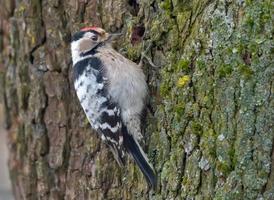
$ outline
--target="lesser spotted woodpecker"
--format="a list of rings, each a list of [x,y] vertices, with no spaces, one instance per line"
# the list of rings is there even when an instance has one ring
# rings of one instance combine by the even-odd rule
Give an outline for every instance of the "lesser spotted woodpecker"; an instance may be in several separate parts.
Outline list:
[[[145,80],[145,76],[141,68],[136,64],[123,56],[112,48],[111,44],[112,38],[114,34],[110,34],[101,28],[95,27],[86,27],[73,35],[71,45],[71,49],[73,64],[74,86],[82,107],[93,129],[95,129],[102,139],[110,148],[115,158],[119,165],[125,165],[125,154],[127,153],[131,155],[143,173],[150,186],[155,188],[157,180],[153,168],[138,141],[142,138],[141,129],[141,113],[144,109],[147,93],[147,85]]]

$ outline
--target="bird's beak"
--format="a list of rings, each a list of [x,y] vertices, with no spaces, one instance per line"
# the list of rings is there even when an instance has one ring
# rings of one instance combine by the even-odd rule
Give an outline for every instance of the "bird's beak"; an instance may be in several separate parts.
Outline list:
[[[122,33],[111,33],[110,35],[110,32],[107,36],[107,37],[106,41],[109,42],[111,42],[117,39],[122,35],[124,34]]]

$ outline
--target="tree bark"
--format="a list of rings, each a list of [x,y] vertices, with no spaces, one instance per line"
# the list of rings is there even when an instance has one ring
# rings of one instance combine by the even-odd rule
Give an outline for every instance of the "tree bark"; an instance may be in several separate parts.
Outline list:
[[[274,199],[274,183],[273,126],[274,120],[273,81],[274,67],[273,18],[273,2],[269,0],[218,0],[197,1],[169,0],[92,0],[88,1],[32,0],[3,0],[0,10],[1,30],[0,37],[2,100],[5,106],[6,122],[9,133],[9,166],[13,192],[16,199],[206,199]],[[120,32],[124,34],[114,46],[117,50],[133,61],[138,62],[142,51],[149,49],[147,54],[158,67],[153,67],[145,61],[144,68],[149,86],[149,111],[144,126],[146,151],[157,172],[159,184],[158,191],[149,191],[143,176],[139,170],[129,158],[126,168],[120,169],[108,149],[91,129],[77,99],[72,85],[71,72],[72,67],[69,41],[72,34],[87,25],[99,26],[110,32]]]

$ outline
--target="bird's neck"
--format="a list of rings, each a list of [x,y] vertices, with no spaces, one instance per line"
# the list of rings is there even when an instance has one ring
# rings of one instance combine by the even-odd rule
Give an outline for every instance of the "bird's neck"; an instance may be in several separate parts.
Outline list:
[[[84,59],[89,58],[95,56],[98,52],[99,51],[105,47],[105,43],[104,42],[100,42],[102,43],[99,43],[94,47],[91,49],[84,52],[81,52],[78,45],[77,46],[75,45],[71,45],[72,58],[73,64],[74,65],[78,62]]]

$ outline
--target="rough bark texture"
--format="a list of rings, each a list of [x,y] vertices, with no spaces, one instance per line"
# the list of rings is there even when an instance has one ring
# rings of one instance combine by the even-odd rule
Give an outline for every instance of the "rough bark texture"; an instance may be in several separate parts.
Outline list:
[[[6,120],[9,131],[9,165],[14,195],[18,199],[211,199],[274,199],[274,163],[273,144],[274,102],[273,95],[274,83],[273,2],[269,0],[125,0],[72,0],[68,1],[52,0],[2,0],[0,42],[2,95],[6,110]],[[132,60],[138,62],[142,51],[150,47],[148,55],[159,68],[154,68],[147,64],[143,65],[150,89],[150,110],[145,125],[147,152],[158,173],[159,181],[159,188],[157,192],[148,191],[146,182],[137,167],[130,161],[125,169],[120,169],[114,160],[109,150],[96,136],[92,131],[76,98],[71,81],[71,63],[69,42],[71,34],[86,25],[98,25],[111,32],[122,31],[123,35],[116,45],[117,50]]]

